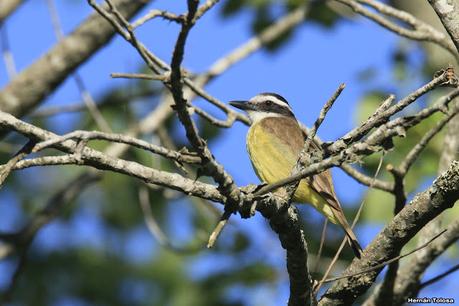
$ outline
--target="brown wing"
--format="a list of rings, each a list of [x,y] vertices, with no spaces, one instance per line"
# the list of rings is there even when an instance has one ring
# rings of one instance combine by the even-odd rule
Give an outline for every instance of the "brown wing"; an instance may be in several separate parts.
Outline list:
[[[313,176],[309,186],[316,192],[323,197],[332,208],[335,216],[344,230],[353,249],[357,257],[360,257],[361,248],[344,215],[343,211],[335,193],[330,171],[327,170],[317,175]],[[295,154],[289,157],[296,161],[297,158],[304,145],[306,135],[299,125],[295,118],[291,118],[276,117],[272,118],[266,118],[261,123],[266,130],[275,135],[289,147],[294,150],[289,150],[288,154]],[[313,150],[320,150],[319,145],[313,140],[311,144]],[[276,120],[273,122],[269,122],[272,120]]]
[[[260,123],[265,131],[275,135],[276,139],[278,139],[284,143],[289,150],[289,154],[294,154],[295,161],[302,148],[304,143],[304,137],[300,128],[295,118],[285,117],[269,117],[264,119]],[[287,156],[288,159],[292,156]]]
[[[296,161],[297,158],[304,145],[306,135],[294,118],[280,117],[273,117],[262,120],[263,128],[276,136],[276,138],[284,142],[286,146],[292,149],[294,149],[288,153],[295,155],[291,157]],[[341,211],[341,207],[334,191],[331,175],[329,169],[317,175],[313,176],[312,181],[310,185],[312,189],[323,197],[329,203],[331,207],[338,211]],[[311,144],[313,150],[320,150],[319,146],[314,140]]]
[[[334,190],[333,183],[330,170],[325,171],[312,177],[312,181],[310,185],[312,189],[323,197],[329,204],[333,208],[338,211],[342,212],[341,206],[337,198]],[[313,150],[320,150],[319,144],[314,140],[310,143]],[[307,135],[305,131],[302,129],[303,138],[306,139]]]
[[[348,241],[353,250],[355,255],[360,259],[362,248],[347,221],[341,206],[338,200],[334,190],[330,169],[325,171],[314,176],[310,185],[312,189],[318,193],[326,200],[330,207],[334,208],[333,212],[335,216],[339,221],[348,239]],[[319,149],[319,145],[313,140],[312,145],[315,149]],[[306,138],[307,136],[304,130],[303,133],[303,137]]]
[[[331,207],[338,211],[342,211],[341,206],[336,196],[334,189],[330,171],[327,170],[317,175],[313,176],[312,181],[310,185],[312,189],[323,197],[328,203]]]

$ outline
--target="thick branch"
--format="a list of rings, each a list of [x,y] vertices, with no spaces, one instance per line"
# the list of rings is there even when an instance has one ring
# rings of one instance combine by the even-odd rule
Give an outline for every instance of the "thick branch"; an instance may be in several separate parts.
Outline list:
[[[445,237],[420,252],[410,261],[405,264],[398,273],[394,287],[394,305],[401,305],[405,303],[407,297],[416,296],[421,288],[420,285],[424,272],[432,263],[440,255],[453,243],[459,239],[459,222],[453,222],[449,227]],[[459,151],[459,137],[457,132],[459,129],[459,116],[457,115],[448,123],[448,129],[443,142],[444,143],[439,165],[439,172],[444,171],[452,161],[457,159],[457,155]],[[424,227],[420,234],[419,243],[425,240],[427,236],[434,234],[439,231],[441,220],[439,216]],[[458,103],[455,107],[459,107]]]
[[[215,62],[203,76],[198,76],[193,84],[197,88],[202,90],[199,86],[203,86],[224,72],[231,67],[260,49],[263,43],[268,43],[278,37],[287,30],[295,26],[303,20],[305,6],[300,8],[288,14],[270,26],[258,36],[253,37],[230,53],[222,57]],[[147,134],[154,133],[161,124],[172,115],[170,99],[166,97],[159,106],[139,122],[139,123],[128,130],[126,134],[133,137],[139,134],[143,133]],[[128,150],[129,146],[123,144],[115,143],[107,148],[106,153],[111,156],[116,157],[123,155]],[[186,100],[191,100],[194,96],[191,90],[186,90],[185,94]],[[9,249],[8,247],[0,249],[0,257],[2,257],[3,251]],[[78,177],[82,179],[89,172],[87,172]],[[241,118],[244,123],[248,120],[245,118]],[[27,161],[23,161],[22,165],[26,166]],[[187,84],[191,84],[189,80],[186,79]],[[104,172],[96,172],[100,175]]]
[[[401,249],[422,227],[446,209],[452,207],[459,197],[459,161],[454,161],[450,166],[448,170],[436,179],[430,188],[425,191],[420,193],[406,206],[393,219],[377,236],[369,246],[364,251],[361,259],[355,259],[343,274],[353,274],[377,265],[394,257],[399,253]],[[318,305],[350,305],[355,301],[356,297],[361,296],[373,283],[382,268],[365,274],[349,278],[343,279],[334,283],[332,287],[325,293]]]
[[[70,155],[51,157],[45,157],[21,161],[16,164],[17,168],[39,165],[52,164],[77,164],[88,165],[103,170],[110,170],[138,178],[146,182],[178,190],[184,193],[223,203],[225,199],[214,186],[185,178],[177,174],[152,169],[141,165],[137,163],[114,158],[92,149],[85,147],[81,149],[79,162],[74,155]],[[265,217],[272,218],[271,222],[274,230],[279,234],[282,245],[287,251],[287,266],[291,282],[291,292],[290,305],[304,305],[305,301],[310,301],[310,281],[307,266],[307,251],[304,236],[296,212],[293,207],[281,213],[276,206],[261,203],[257,209],[262,212]],[[0,112],[0,127],[14,130],[31,139],[38,140],[62,139],[56,135],[19,120],[8,114]],[[77,153],[77,143],[72,140],[65,140],[54,145],[60,150],[71,153]]]
[[[274,23],[258,36],[248,41],[248,43],[244,44],[233,52],[217,61],[204,76],[198,76],[193,83],[185,77],[185,82],[189,87],[194,86],[199,89],[211,80],[225,71],[232,66],[258,50],[262,45],[276,38],[288,29],[292,28],[302,21],[304,15],[305,7],[301,7],[282,18],[278,22]],[[304,255],[304,239],[289,244],[289,249],[300,249],[298,253],[288,250],[289,258],[289,267],[298,267],[290,275],[292,278],[292,283],[299,286],[292,286],[292,297],[297,297],[300,302],[304,296],[305,290],[299,290],[305,283],[303,280],[307,279],[307,270],[303,269],[303,266],[307,267],[307,264],[301,264],[301,262],[306,263],[306,258]],[[128,131],[129,135],[133,136],[139,133],[149,133],[153,131],[167,118],[172,114],[168,97],[156,109],[136,126]],[[118,155],[122,154],[128,146],[118,144],[114,144],[107,149],[108,154]],[[188,88],[185,92],[185,98],[189,100],[195,96]],[[289,237],[297,237],[297,235],[290,234],[279,238],[283,241]],[[242,117],[238,120],[246,121],[246,117]],[[212,4],[213,1],[206,1],[205,7],[208,3]],[[223,197],[218,200],[223,202]],[[213,186],[208,185],[211,190]],[[297,305],[303,305],[301,302]],[[100,174],[104,172],[97,172]]]
[[[138,163],[115,158],[93,149],[84,146],[79,153],[77,150],[78,144],[72,140],[67,140],[56,146],[58,149],[68,153],[76,153],[80,156],[79,164],[88,165],[103,170],[108,170],[128,175],[142,180],[148,183],[164,186],[177,190],[189,195],[192,195],[223,203],[224,199],[218,190],[214,186],[185,178],[177,174],[153,169],[142,165]],[[53,139],[59,136],[24,122],[6,113],[0,112],[0,127],[9,130],[13,130],[31,139],[41,141]]]
[[[393,305],[401,305],[405,304],[407,297],[413,297],[417,296],[421,287],[421,279],[425,271],[432,263],[436,259],[441,255],[454,243],[459,239],[459,221],[457,220],[448,225],[447,230],[441,237],[426,248],[422,253],[422,257],[418,256],[409,262],[399,271],[394,288],[394,298]]]
[[[18,8],[25,0],[2,0],[0,3],[0,24]]]
[[[287,254],[286,258],[290,284],[290,295],[288,303],[289,306],[300,306],[311,305],[312,301],[312,285],[308,267],[308,250],[301,223],[298,218],[298,213],[295,207],[291,206],[285,209],[278,203],[272,203],[262,202],[258,204],[257,209],[263,216],[269,220],[271,228],[278,234],[282,247],[286,250]]]
[[[459,226],[453,224],[449,226],[453,228],[448,233],[448,237],[454,237],[440,248],[439,245],[440,242],[425,249],[418,253],[415,258],[406,264],[398,273],[393,287],[394,295],[393,305],[403,305],[407,297],[412,297],[416,296],[421,288],[420,282],[423,274],[433,261],[446,250],[448,246],[459,238],[457,234]],[[457,1],[445,1],[429,0],[430,5],[432,6],[446,30],[450,36],[456,48],[455,52],[456,58],[459,50],[459,9]],[[439,164],[439,172],[444,171],[450,162],[457,158],[459,147],[459,137],[457,133],[459,126],[459,117],[457,116],[452,119],[448,125],[448,131],[444,140],[444,145]],[[424,227],[419,236],[419,243],[423,243],[427,237],[438,232],[441,224],[441,215]],[[374,301],[369,299],[368,306]],[[456,231],[456,237],[454,236]]]
[[[455,1],[433,0],[428,0],[431,5],[440,19],[443,25],[452,39],[456,48],[456,55],[459,50],[459,4]]]
[[[19,117],[28,113],[36,106],[60,84],[70,75],[70,73],[102,47],[112,38],[115,32],[111,25],[104,20],[104,18],[95,13],[86,19],[75,31],[65,38],[34,63],[23,71],[0,92],[0,110],[7,112]],[[113,0],[126,17],[131,17],[148,3],[148,1]]]

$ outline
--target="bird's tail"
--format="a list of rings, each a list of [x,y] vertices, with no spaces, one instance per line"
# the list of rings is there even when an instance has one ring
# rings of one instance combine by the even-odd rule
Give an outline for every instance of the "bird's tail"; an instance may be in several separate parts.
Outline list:
[[[363,250],[358,241],[356,236],[352,230],[352,229],[347,221],[340,204],[339,203],[335,196],[332,201],[329,201],[329,205],[333,208],[333,214],[335,218],[331,221],[338,224],[342,227],[346,235],[348,242],[357,258],[360,258]]]
[[[361,257],[362,249],[355,235],[350,227],[347,223],[344,226],[343,224],[343,228],[347,237],[348,242],[352,249],[356,257],[359,258]]]

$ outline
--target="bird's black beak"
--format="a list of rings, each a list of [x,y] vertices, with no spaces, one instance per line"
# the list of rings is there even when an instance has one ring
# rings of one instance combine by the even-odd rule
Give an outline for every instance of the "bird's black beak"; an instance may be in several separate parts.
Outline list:
[[[232,106],[245,111],[252,110],[254,109],[253,105],[248,101],[230,101],[229,104],[232,105]]]

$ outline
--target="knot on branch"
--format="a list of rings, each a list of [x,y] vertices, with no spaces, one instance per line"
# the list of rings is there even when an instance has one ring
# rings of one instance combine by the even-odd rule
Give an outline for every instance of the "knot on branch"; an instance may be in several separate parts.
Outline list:
[[[264,183],[259,185],[251,184],[248,185],[239,189],[241,196],[241,200],[239,210],[240,216],[243,218],[249,218],[255,215],[257,209],[260,211],[264,217],[269,219],[273,214],[279,213],[281,205],[279,204],[284,200],[277,194],[269,193],[258,195],[257,192],[268,184]]]
[[[455,73],[454,69],[451,65],[446,68],[438,71],[434,74],[434,78],[438,77],[443,75],[445,80],[443,81],[445,82],[440,83],[440,86],[449,87],[458,87],[459,85],[459,79],[457,75]]]
[[[436,179],[433,184],[434,187],[431,192],[430,195],[431,198],[435,198],[436,195],[441,194],[442,198],[451,200],[449,201],[445,201],[450,203],[449,207],[452,207],[457,199],[459,198],[459,189],[455,186],[459,186],[459,176],[457,175],[459,172],[459,160],[452,161],[450,168],[452,171],[449,170],[445,172]],[[437,205],[434,200],[431,205]]]

